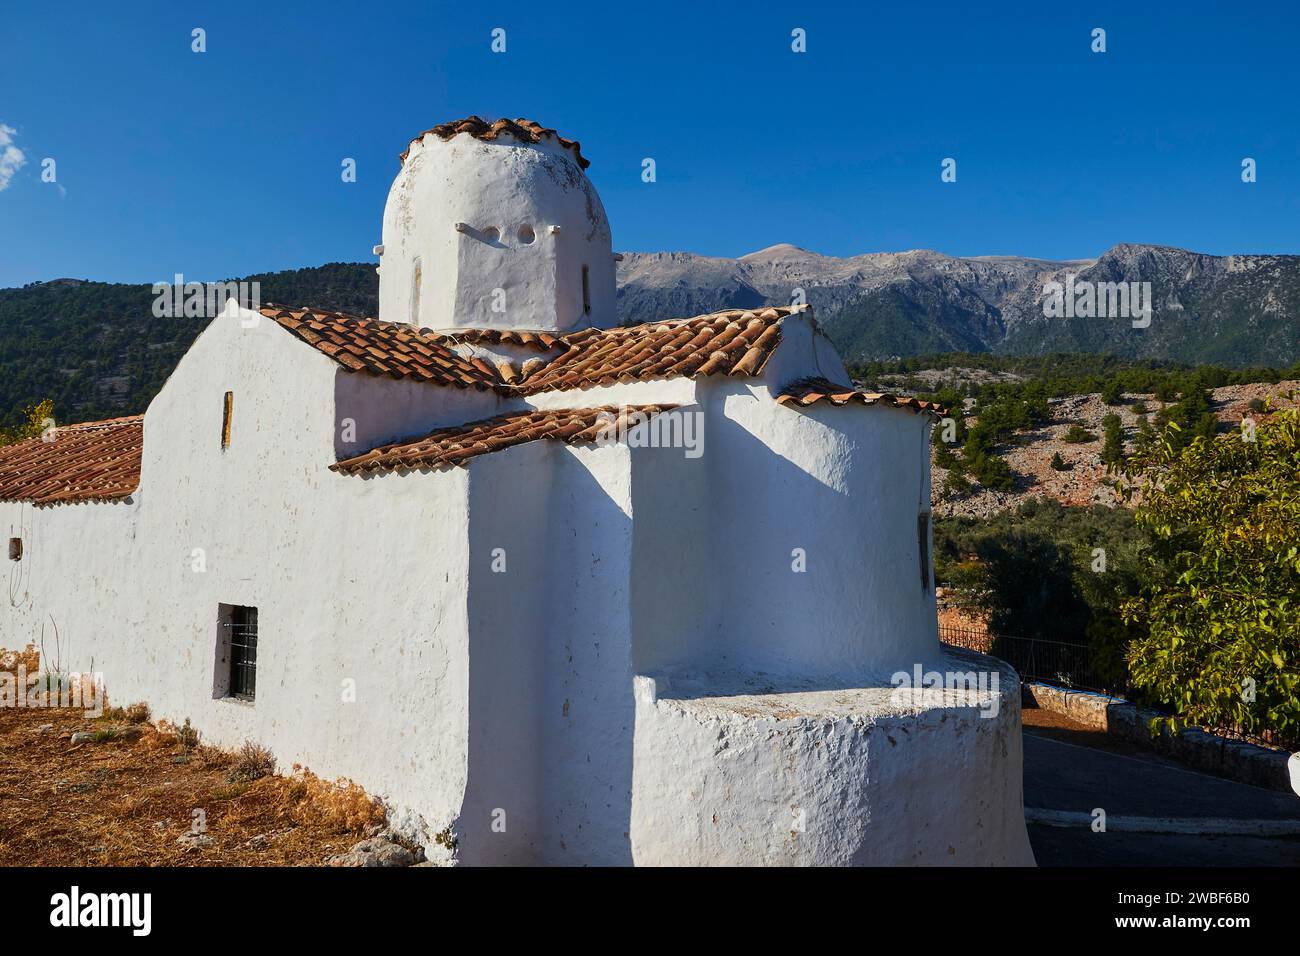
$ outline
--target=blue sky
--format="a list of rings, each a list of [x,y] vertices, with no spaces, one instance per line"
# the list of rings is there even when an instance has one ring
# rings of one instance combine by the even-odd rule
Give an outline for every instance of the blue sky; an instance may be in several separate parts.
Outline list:
[[[783,241],[835,256],[926,247],[955,255],[1013,254],[1055,258],[1093,257],[1117,242],[1153,242],[1214,253],[1300,251],[1300,4],[1102,3],[950,4],[685,3],[285,3],[213,2],[11,4],[0,37],[0,127],[0,180],[15,148],[26,157],[0,192],[0,287],[63,276],[134,282],[221,278],[333,261],[372,261],[385,196],[408,138],[431,124],[471,114],[533,118],[581,141],[621,250],[681,250],[732,257]],[[1090,52],[1092,28],[1107,29],[1107,53]],[[1257,160],[1258,182],[1241,183],[1242,158]],[[957,182],[941,183],[941,161],[957,160]],[[490,52],[494,27],[506,29],[507,52]],[[345,156],[357,160],[357,183],[340,180]],[[207,53],[191,52],[193,28],[206,29]],[[791,30],[806,30],[807,53],[791,52]],[[41,182],[41,160],[56,160],[57,183]],[[644,157],[656,159],[657,183],[640,180]]]

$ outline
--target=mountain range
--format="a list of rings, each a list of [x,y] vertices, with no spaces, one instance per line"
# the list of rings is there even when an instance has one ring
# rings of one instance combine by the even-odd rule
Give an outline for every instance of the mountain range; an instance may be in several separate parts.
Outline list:
[[[781,244],[734,259],[679,253],[624,253],[618,269],[620,322],[629,323],[695,315],[720,309],[788,303],[800,297],[812,304],[823,327],[849,361],[961,351],[1024,355],[1083,352],[1229,366],[1286,366],[1300,359],[1300,256],[1267,255],[1212,256],[1164,246],[1122,244],[1093,260],[1053,261],[1011,256],[955,257],[925,250],[836,258]],[[7,412],[49,397],[63,421],[142,411],[203,326],[201,320],[153,318],[151,286],[59,279],[0,291],[0,411]],[[331,263],[323,266],[245,277],[261,284],[261,300],[374,316],[377,310],[378,280],[373,263]],[[1072,282],[1077,286],[1089,283],[1150,283],[1151,323],[1139,329],[1127,318],[1047,317],[1044,308],[1044,287]]]
[[[1286,365],[1300,358],[1300,256],[1251,255],[1218,257],[1168,247],[1126,244],[1113,247],[1096,260],[1052,261],[1010,256],[953,257],[930,251],[869,254],[847,258],[824,256],[788,245],[778,245],[733,260],[680,253],[627,253],[619,267],[620,318],[630,322],[737,307],[789,302],[801,292],[848,361],[956,351],[1031,354],[1089,352],[1230,366]],[[1044,288],[1055,281],[1065,287],[1072,275],[1076,287],[1088,283],[1149,283],[1152,311],[1148,327],[1137,329],[1129,318],[1048,318],[1044,313]]]

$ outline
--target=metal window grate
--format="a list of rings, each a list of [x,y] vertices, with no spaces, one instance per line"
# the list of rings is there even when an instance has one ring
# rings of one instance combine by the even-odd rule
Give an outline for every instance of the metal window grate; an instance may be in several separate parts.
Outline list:
[[[257,608],[233,607],[230,623],[224,625],[229,628],[230,668],[229,696],[252,701],[255,696],[258,631]]]

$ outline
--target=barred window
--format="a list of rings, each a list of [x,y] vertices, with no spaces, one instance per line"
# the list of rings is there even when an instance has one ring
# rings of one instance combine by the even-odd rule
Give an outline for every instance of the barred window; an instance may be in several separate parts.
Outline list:
[[[222,604],[219,608],[218,625],[218,640],[213,698],[231,698],[250,702],[255,699],[258,640],[258,609],[254,607]]]

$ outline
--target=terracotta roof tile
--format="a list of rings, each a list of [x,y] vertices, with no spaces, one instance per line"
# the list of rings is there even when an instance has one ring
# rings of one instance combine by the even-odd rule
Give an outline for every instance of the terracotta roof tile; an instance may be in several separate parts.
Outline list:
[[[757,310],[730,310],[697,317],[602,330],[589,329],[563,336],[559,341],[567,350],[552,361],[532,369],[524,366],[525,377],[520,387],[523,394],[606,385],[618,382],[715,375],[757,376],[781,341],[780,322],[787,316],[802,308],[770,307]]]
[[[561,341],[561,336],[555,333],[538,331],[467,328],[462,330],[451,330],[441,333],[442,338],[453,341],[474,344],[501,344],[525,346],[544,353]]]
[[[431,133],[446,141],[461,133],[465,133],[483,141],[491,141],[507,133],[521,142],[538,143],[546,137],[552,137],[563,148],[571,151],[582,169],[588,168],[590,164],[581,154],[579,141],[563,138],[553,129],[544,127],[534,121],[522,118],[513,121],[503,118],[490,123],[477,116],[472,117],[440,124],[422,132],[413,138],[405,151],[400,154],[399,160],[404,163],[412,145]]]
[[[25,501],[42,504],[113,500],[129,495],[139,486],[143,440],[143,415],[56,427],[49,441],[37,437],[0,448],[0,500]]]
[[[783,404],[805,407],[824,401],[839,406],[854,403],[866,405],[877,404],[887,404],[942,416],[947,412],[941,405],[907,396],[896,396],[891,394],[866,392],[849,386],[835,384],[824,378],[810,377],[793,382],[781,389],[776,401]]]
[[[300,339],[351,370],[399,378],[417,378],[440,385],[485,390],[495,387],[499,380],[494,369],[480,360],[466,359],[451,349],[442,336],[409,325],[322,311],[294,309],[268,304],[261,312]]]
[[[587,329],[561,336],[552,333],[517,330],[467,329],[437,332],[404,324],[322,311],[269,305],[260,311],[302,340],[351,370],[465,388],[494,389],[506,395],[524,395],[633,381],[721,375],[757,377],[781,341],[781,320],[805,307],[771,307],[755,310],[727,310],[701,316],[608,329]],[[458,345],[509,344],[532,348],[541,353],[516,365],[496,358],[460,354]]]
[[[640,406],[608,406],[595,408],[542,410],[515,412],[454,427],[440,429],[421,439],[385,445],[360,456],[338,462],[330,468],[345,473],[369,473],[398,469],[428,468],[461,464],[473,457],[543,438],[557,439],[572,444],[595,441],[603,430],[615,423],[623,426],[635,415],[650,417],[675,406],[667,405],[644,405]]]

